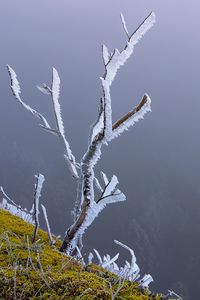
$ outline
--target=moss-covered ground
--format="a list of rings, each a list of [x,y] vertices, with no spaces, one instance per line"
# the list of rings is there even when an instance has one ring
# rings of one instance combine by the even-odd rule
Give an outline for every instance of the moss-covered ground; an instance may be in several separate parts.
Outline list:
[[[60,241],[56,241],[55,245],[52,248],[49,244],[47,233],[41,230],[38,230],[37,241],[32,245],[33,226],[14,216],[0,209],[0,300],[5,299],[19,300],[28,299],[49,299],[47,300],[62,299],[68,300],[75,299],[85,300],[102,299],[120,299],[145,300],[150,299],[158,300],[165,299],[160,295],[154,295],[150,294],[146,291],[139,290],[136,283],[125,282],[123,286],[115,276],[96,265],[91,265],[87,267],[82,267],[81,263],[61,254],[57,249],[59,249]],[[115,295],[117,290],[121,290]]]

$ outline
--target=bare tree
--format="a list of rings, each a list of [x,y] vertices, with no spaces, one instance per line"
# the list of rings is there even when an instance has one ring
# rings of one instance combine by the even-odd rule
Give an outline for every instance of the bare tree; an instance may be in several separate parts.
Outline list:
[[[138,105],[125,115],[120,118],[117,122],[113,123],[112,118],[112,113],[110,89],[118,70],[127,60],[133,52],[135,46],[144,34],[151,28],[155,21],[155,14],[152,12],[140,25],[132,34],[129,34],[123,15],[121,15],[121,19],[124,30],[128,39],[124,48],[121,52],[117,49],[110,53],[105,45],[102,46],[102,52],[105,69],[105,73],[101,78],[102,92],[102,96],[100,100],[99,112],[96,122],[92,125],[90,133],[88,147],[79,164],[77,163],[66,138],[59,101],[60,87],[60,79],[57,71],[53,67],[51,88],[44,83],[42,87],[38,87],[40,91],[50,96],[52,100],[55,117],[55,129],[51,127],[44,116],[23,102],[20,96],[20,86],[15,71],[9,66],[7,66],[11,81],[11,88],[14,95],[17,100],[21,105],[35,116],[40,119],[42,128],[58,137],[61,141],[64,148],[64,155],[73,177],[77,179],[79,191],[75,204],[73,215],[73,223],[68,229],[66,233],[60,250],[72,255],[77,255],[77,249],[81,250],[82,246],[82,237],[85,231],[107,204],[125,201],[126,197],[117,187],[118,179],[114,174],[109,181],[103,172],[101,173],[104,184],[103,188],[100,184],[94,173],[94,168],[101,156],[101,150],[103,145],[108,143],[143,118],[145,114],[151,110],[151,100],[147,94],[144,95]],[[100,197],[96,197],[94,190],[95,185],[100,192]]]

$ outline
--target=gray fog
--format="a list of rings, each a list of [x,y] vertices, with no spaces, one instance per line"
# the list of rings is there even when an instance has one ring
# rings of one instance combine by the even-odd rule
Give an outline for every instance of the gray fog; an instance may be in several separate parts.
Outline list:
[[[76,186],[64,162],[62,147],[54,136],[42,131],[37,121],[15,101],[10,90],[6,64],[11,65],[17,73],[21,84],[23,100],[43,113],[53,123],[53,114],[50,99],[38,91],[36,85],[51,81],[51,66],[56,67],[60,75],[62,84],[60,100],[65,124],[66,134],[76,158],[80,159],[87,147],[88,134],[91,123],[95,120],[101,91],[100,78],[104,71],[101,55],[101,44],[106,44],[110,51],[116,47],[120,49],[125,45],[126,39],[120,20],[120,12],[124,13],[129,31],[134,30],[139,24],[152,10],[156,13],[157,21],[153,28],[145,35],[135,49],[134,54],[120,71],[112,87],[113,119],[117,119],[136,105],[145,91],[152,98],[152,112],[127,132],[103,149],[103,155],[95,172],[103,170],[110,176],[116,173],[120,183],[119,187],[127,196],[127,202],[107,207],[84,235],[84,254],[96,247],[102,254],[108,253],[115,254],[120,250],[121,263],[128,258],[128,253],[120,249],[112,242],[116,238],[134,249],[142,273],[149,273],[155,278],[150,290],[167,293],[167,289],[171,289],[182,295],[186,299],[197,299],[199,292],[200,244],[200,99],[199,91],[200,75],[199,1],[171,0],[166,1],[156,0],[108,0],[83,1],[51,0],[2,0],[0,4],[0,31],[1,43],[0,66],[0,136],[1,140],[0,153],[0,183],[8,194],[18,203],[30,209],[32,202],[34,175],[39,172],[45,175],[46,180],[41,200],[47,207],[50,223],[54,233],[63,235],[72,220],[70,215],[76,195]]]

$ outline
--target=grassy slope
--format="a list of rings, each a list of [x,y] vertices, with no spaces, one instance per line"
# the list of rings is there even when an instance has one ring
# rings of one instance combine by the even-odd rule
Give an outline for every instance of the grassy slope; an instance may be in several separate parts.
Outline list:
[[[97,299],[111,299],[111,289],[114,294],[118,286],[115,275],[109,273],[98,266],[94,265],[84,268],[77,262],[63,255],[56,250],[59,246],[59,241],[56,242],[54,250],[49,245],[48,237],[45,231],[39,230],[37,242],[33,245],[31,242],[33,231],[33,226],[14,216],[0,209],[0,300],[5,299],[63,299],[67,300],[76,299],[88,300]],[[138,291],[136,283],[126,282],[118,295],[115,299],[126,299],[143,300],[152,299],[161,300],[162,296],[151,296],[144,292]]]

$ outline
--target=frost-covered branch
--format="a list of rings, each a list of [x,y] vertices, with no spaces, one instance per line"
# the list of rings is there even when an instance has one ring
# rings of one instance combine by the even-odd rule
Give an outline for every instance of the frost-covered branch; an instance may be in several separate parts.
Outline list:
[[[17,76],[14,70],[8,65],[7,66],[7,67],[11,82],[11,89],[13,93],[13,94],[18,102],[27,110],[36,117],[40,119],[42,122],[42,124],[40,124],[42,127],[50,129],[50,125],[48,123],[46,119],[42,114],[35,110],[30,107],[30,106],[23,102],[20,96],[21,92],[19,81],[18,82]]]
[[[119,256],[119,253],[112,258],[107,254],[102,257],[96,249],[94,249],[94,251],[97,257],[99,265],[100,265],[107,270],[115,274],[120,278],[122,278],[125,280],[134,281],[138,282],[139,286],[142,288],[148,288],[150,283],[154,280],[150,274],[146,275],[141,279],[140,278],[140,270],[136,262],[136,257],[133,250],[131,248],[124,244],[116,240],[114,242],[118,245],[129,251],[131,255],[131,262],[130,264],[127,260],[125,263],[124,267],[118,267],[117,263],[116,262]],[[88,260],[91,264],[91,259],[93,258],[92,253],[90,253],[90,259],[88,256]]]
[[[176,299],[178,300],[183,300],[183,298],[179,295],[173,291],[169,290],[168,291],[168,295],[167,293],[166,297],[173,296],[179,297]]]
[[[33,115],[41,120],[42,124],[39,125],[48,132],[52,133],[60,138],[64,147],[65,154],[64,155],[69,167],[72,174],[75,178],[78,178],[77,165],[74,157],[71,150],[68,142],[66,139],[64,129],[59,101],[60,87],[60,79],[57,70],[53,67],[52,74],[52,85],[50,89],[45,83],[42,87],[37,88],[42,92],[52,97],[53,107],[55,116],[56,124],[56,129],[50,127],[50,126],[46,119],[42,114],[37,111],[33,109],[22,100],[20,96],[21,92],[20,85],[15,72],[8,64],[7,67],[11,82],[11,89],[17,101],[27,110]]]
[[[18,205],[11,199],[9,197],[5,192],[3,188],[4,187],[0,187],[0,208],[10,212],[12,214],[19,217],[25,221],[31,224],[34,224],[33,215],[30,211],[29,212],[26,208],[24,209],[19,205]]]
[[[73,155],[69,145],[68,141],[66,140],[64,127],[61,113],[61,109],[59,101],[60,87],[60,79],[57,71],[54,67],[52,70],[52,79],[51,94],[53,105],[56,123],[57,130],[59,133],[58,137],[60,137],[63,144],[64,145],[65,153],[64,157],[65,157],[67,161],[72,174],[76,178],[78,178],[78,173],[77,173],[75,157]]]
[[[150,97],[146,94],[145,94],[140,102],[136,107],[121,118],[116,122],[113,124],[112,129],[112,136],[110,140],[113,139],[118,136],[123,132],[126,130],[127,130],[137,122],[142,119],[144,118],[144,116],[146,113],[151,111],[151,101]]]
[[[120,15],[122,24],[125,32],[129,40],[130,37],[126,24],[123,14],[121,13]]]
[[[152,12],[142,23],[133,34],[129,36],[123,16],[121,16],[123,26],[128,36],[128,40],[125,47],[121,52],[115,49],[111,55],[105,45],[103,45],[102,50],[103,58],[105,69],[105,73],[101,79],[103,95],[100,100],[100,104],[98,116],[96,122],[92,125],[89,140],[88,148],[81,161],[80,168],[81,175],[79,179],[80,192],[76,204],[76,208],[74,211],[74,222],[67,231],[63,243],[61,247],[61,251],[66,251],[68,254],[75,255],[77,245],[81,250],[82,244],[82,236],[85,231],[91,224],[105,206],[109,203],[113,203],[126,200],[126,197],[122,192],[116,188],[118,181],[116,176],[113,176],[110,181],[107,180],[105,174],[103,175],[105,186],[103,189],[94,174],[94,168],[101,156],[101,149],[103,144],[106,144],[143,117],[146,112],[150,111],[150,98],[145,94],[139,105],[113,125],[112,122],[112,110],[111,103],[110,88],[119,68],[123,65],[131,55],[133,53],[134,47],[144,34],[151,28],[155,21],[155,16]],[[100,192],[101,190],[101,196],[97,201],[95,198],[94,183]]]
[[[106,143],[112,139],[112,112],[111,103],[110,88],[119,68],[124,65],[133,52],[135,46],[142,37],[153,25],[155,21],[155,14],[152,12],[141,24],[130,37],[128,33],[123,15],[121,15],[122,21],[123,26],[127,34],[128,38],[127,43],[125,47],[121,52],[117,49],[114,49],[113,53],[110,56],[106,46],[102,47],[103,58],[105,67],[105,73],[103,77],[101,77],[102,86],[105,105],[104,124],[104,132],[105,134],[104,137]]]
[[[39,199],[41,195],[41,192],[44,180],[45,180],[44,176],[41,174],[37,175],[39,176],[35,176],[36,178],[36,183],[34,187],[33,207],[33,214],[35,223],[35,227],[33,237],[32,243],[33,242],[34,244],[36,237],[39,226],[39,217],[38,219],[39,211]]]
[[[105,187],[104,188],[100,197],[96,202],[96,203],[100,203],[101,205],[105,205],[111,203],[119,202],[124,201],[126,200],[126,196],[116,187],[118,183],[118,180],[116,176],[114,174],[112,177],[110,181],[109,182],[105,173],[101,172],[102,177],[104,180]]]
[[[48,236],[50,241],[50,245],[53,245],[54,243],[54,242],[51,231],[48,219],[46,210],[45,206],[41,204],[42,209],[45,221],[47,228]]]

